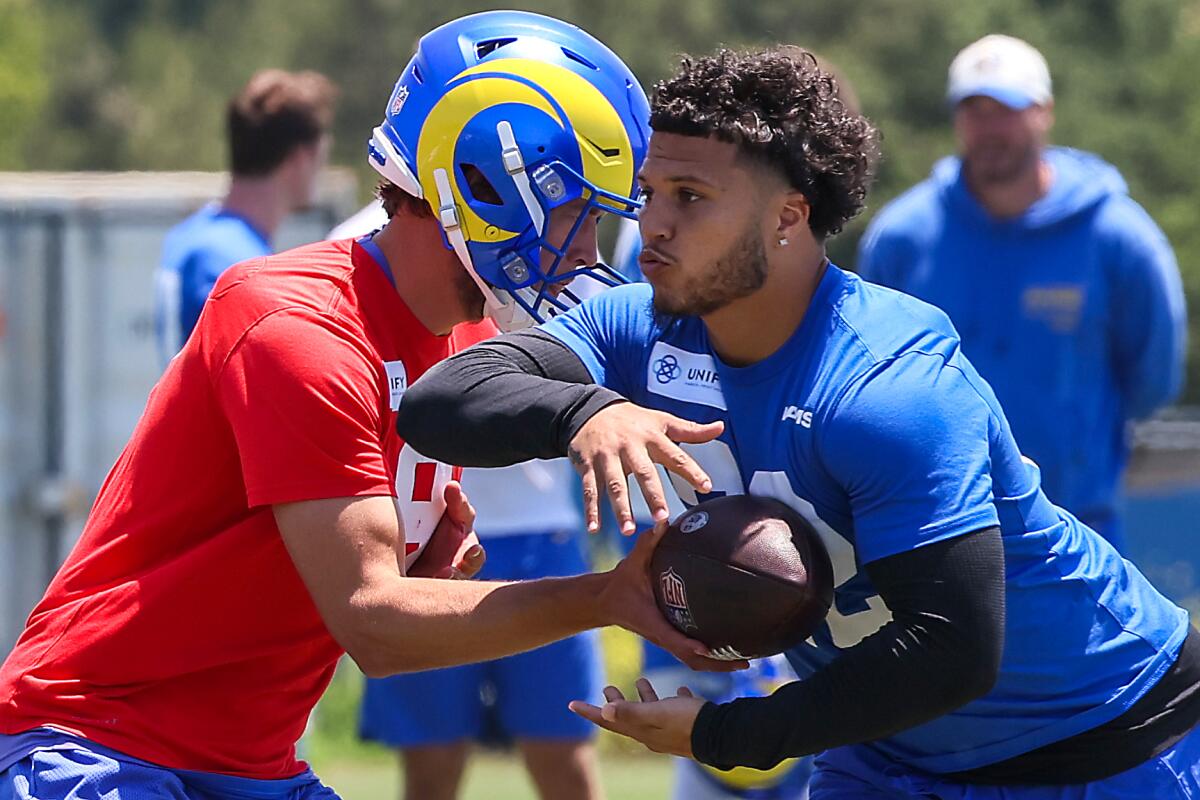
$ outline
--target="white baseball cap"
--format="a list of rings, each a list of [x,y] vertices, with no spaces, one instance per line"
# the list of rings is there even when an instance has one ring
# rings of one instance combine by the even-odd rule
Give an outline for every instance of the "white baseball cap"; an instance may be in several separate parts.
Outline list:
[[[968,97],[981,95],[992,98],[1015,110],[1021,110],[1031,106],[1044,104],[1052,98],[1051,80],[1048,65],[1042,54],[1025,41],[1005,35],[991,34],[969,45],[957,54],[950,66],[947,93],[947,100],[953,107]]]

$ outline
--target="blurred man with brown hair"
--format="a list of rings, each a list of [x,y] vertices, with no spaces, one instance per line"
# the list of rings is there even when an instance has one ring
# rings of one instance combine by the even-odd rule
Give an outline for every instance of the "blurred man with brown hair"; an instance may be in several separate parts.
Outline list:
[[[318,174],[327,161],[336,88],[324,75],[311,71],[294,73],[269,68],[256,73],[227,106],[227,127],[231,184],[224,198],[199,210],[168,232],[156,281],[157,329],[163,362],[174,356],[186,341],[215,282],[226,269],[239,261],[270,254],[272,237],[287,214],[311,205]]]

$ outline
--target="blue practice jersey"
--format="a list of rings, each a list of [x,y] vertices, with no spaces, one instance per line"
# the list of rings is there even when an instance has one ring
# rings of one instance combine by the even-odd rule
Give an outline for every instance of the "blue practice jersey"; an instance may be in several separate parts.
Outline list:
[[[156,276],[156,332],[163,363],[173,357],[187,340],[218,277],[229,267],[241,261],[270,254],[271,248],[267,238],[244,218],[214,203],[198,211],[170,230],[164,243],[162,261]]]
[[[1020,455],[996,396],[961,353],[959,337],[944,313],[929,305],[829,266],[800,326],[777,353],[744,369],[727,366],[715,355],[700,319],[656,320],[648,284],[614,288],[544,326],[582,358],[597,381],[637,403],[703,423],[722,419],[726,427],[720,438],[700,446],[684,445],[713,478],[714,492],[702,496],[680,481],[674,485],[688,505],[721,494],[747,493],[777,497],[801,512],[819,530],[835,570],[835,605],[818,634],[787,655],[802,679],[889,622],[891,614],[861,568],[863,564],[994,525],[1001,527],[1006,559],[1007,620],[1005,649],[997,683],[987,695],[933,721],[872,743],[891,758],[919,769],[950,773],[1000,761],[1095,727],[1118,716],[1149,689],[1174,661],[1189,626],[1187,613],[1164,598],[1102,538],[1048,501],[1040,490],[1038,467]]]

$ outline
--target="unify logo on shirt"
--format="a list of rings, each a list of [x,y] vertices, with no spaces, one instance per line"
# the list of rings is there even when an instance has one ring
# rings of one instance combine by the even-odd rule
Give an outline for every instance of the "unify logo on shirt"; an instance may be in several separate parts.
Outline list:
[[[721,389],[715,361],[711,355],[696,353],[678,348],[663,342],[656,342],[650,356],[647,373],[647,391],[666,397],[704,405],[721,410],[727,410]]]
[[[403,361],[398,360],[384,363],[389,393],[390,410],[397,411],[402,397],[407,388],[407,372]]]

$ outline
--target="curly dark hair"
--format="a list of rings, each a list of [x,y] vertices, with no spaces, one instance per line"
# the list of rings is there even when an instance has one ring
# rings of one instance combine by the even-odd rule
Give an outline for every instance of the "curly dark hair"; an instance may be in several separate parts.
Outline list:
[[[820,68],[814,55],[800,48],[789,46],[760,51],[736,51],[724,49],[703,57],[683,56],[677,74],[655,85],[650,124],[654,131],[692,136],[712,136],[739,146],[741,153],[780,172],[810,203],[809,227],[819,241],[837,232],[862,209],[878,156],[877,131],[865,117],[845,107],[835,77]]]

